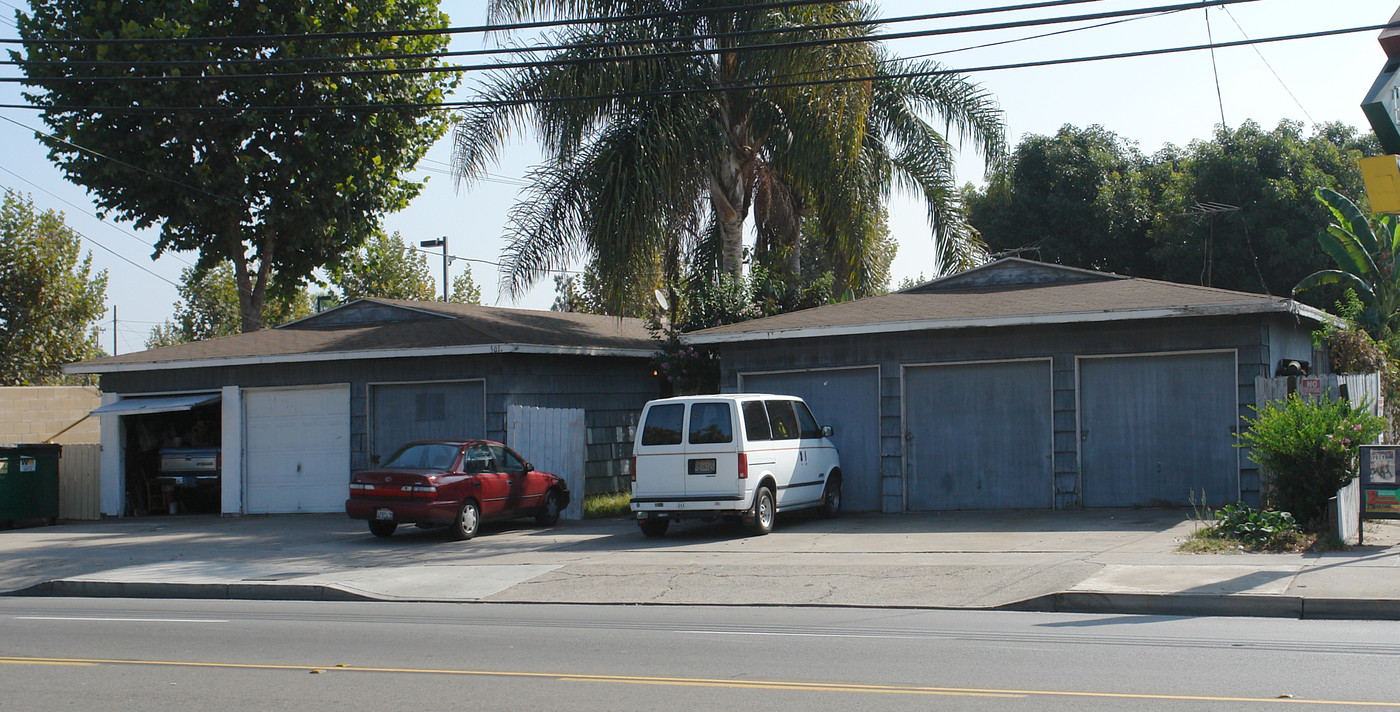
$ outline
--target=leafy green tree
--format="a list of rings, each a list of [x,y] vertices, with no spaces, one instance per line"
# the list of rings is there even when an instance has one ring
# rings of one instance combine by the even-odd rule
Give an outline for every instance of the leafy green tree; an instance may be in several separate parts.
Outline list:
[[[1354,194],[1365,192],[1355,158],[1365,154],[1368,144],[1358,140],[1353,130],[1331,125],[1305,138],[1300,123],[1283,121],[1270,132],[1250,121],[1233,130],[1218,129],[1213,140],[1192,142],[1183,160],[1170,165],[1156,206],[1152,235],[1154,260],[1163,279],[1252,292],[1285,295],[1303,277],[1330,264],[1313,236],[1326,229],[1328,217],[1310,197],[1318,187]],[[1201,215],[1197,205],[1208,202],[1228,204],[1239,210]],[[1336,293],[1316,294],[1318,306],[1332,303]]]
[[[1016,147],[1005,167],[991,174],[985,190],[968,189],[965,199],[971,220],[993,253],[1019,254],[1044,261],[1125,274],[1151,274],[1148,233],[1153,215],[1143,184],[1147,162],[1132,143],[1098,125],[1081,129],[1066,124],[1053,136],[1029,135]]]
[[[454,303],[481,305],[481,290],[474,280],[469,265],[463,273],[452,280],[452,285],[450,301]]]
[[[1167,145],[1151,156],[1143,156],[1132,144],[1102,127],[1064,127],[1054,136],[1029,136],[1016,148],[1009,163],[991,174],[985,190],[966,190],[972,225],[981,232],[992,252],[1030,252],[1026,256],[1051,262],[1130,275],[1248,291],[1282,294],[1306,275],[1331,265],[1312,237],[1326,228],[1327,216],[1309,197],[1318,186],[1358,195],[1363,189],[1355,158],[1377,152],[1375,140],[1341,124],[1323,124],[1306,137],[1299,123],[1284,121],[1268,132],[1250,121],[1183,148]],[[1314,305],[1330,305],[1341,293],[1327,290],[1306,294]]]
[[[1338,285],[1351,291],[1361,303],[1361,308],[1354,316],[1357,323],[1378,340],[1385,341],[1396,335],[1400,321],[1400,274],[1397,270],[1397,255],[1400,251],[1400,218],[1392,214],[1369,218],[1350,200],[1334,191],[1320,188],[1314,194],[1325,205],[1334,221],[1316,236],[1319,244],[1335,263],[1338,269],[1320,270],[1302,279],[1294,288],[1295,294],[1326,285]]]
[[[414,300],[433,300],[436,293],[425,254],[408,249],[398,232],[391,235],[379,231],[361,247],[349,254],[329,270],[333,294],[338,301],[347,302],[356,298],[373,297]]]
[[[196,268],[186,268],[182,273],[182,284],[177,288],[179,299],[174,306],[174,316],[152,330],[147,338],[146,347],[152,348],[208,339],[240,333],[242,324],[238,286],[232,265],[224,263],[202,273]],[[265,303],[259,322],[267,326],[275,326],[308,316],[314,311],[310,295],[303,289],[286,296],[278,295]]]
[[[435,0],[332,0],[316,3],[54,0],[33,3],[31,12],[16,15],[20,36],[31,41],[21,59],[30,101],[44,108],[42,117],[54,136],[44,138],[51,158],[70,180],[92,191],[102,212],[142,227],[160,226],[156,255],[171,251],[197,251],[200,272],[232,264],[241,331],[258,330],[267,299],[290,299],[315,271],[375,233],[383,214],[402,208],[422,187],[401,177],[447,129],[448,117],[425,107],[438,103],[458,79],[453,74],[416,71],[439,63],[430,56],[447,48],[448,38],[443,34],[364,35],[290,41],[219,41],[219,37],[435,29],[448,25]],[[343,76],[316,57],[406,55],[356,61],[355,70],[403,70],[408,72]],[[174,40],[211,37],[205,42],[135,42],[128,40]],[[112,43],[74,44],[73,39],[113,39]],[[329,71],[327,76],[277,77]]]
[[[528,195],[512,212],[502,278],[506,292],[515,297],[549,272],[584,256],[596,263],[603,300],[614,309],[622,306],[631,278],[660,253],[669,275],[682,255],[690,257],[692,273],[741,274],[745,225],[752,214],[758,235],[758,261],[791,285],[800,266],[802,223],[809,216],[817,220],[836,269],[835,289],[862,285],[875,231],[849,227],[866,226],[894,188],[907,189],[925,200],[944,267],[977,257],[975,234],[967,228],[953,178],[954,142],[972,142],[992,164],[1005,153],[1001,112],[991,95],[956,74],[933,74],[939,65],[891,58],[868,26],[828,26],[873,18],[874,6],[864,1],[746,9],[702,0],[668,4],[660,17],[624,23],[580,23],[549,37],[548,42],[566,47],[539,64],[496,72],[485,79],[481,105],[469,110],[456,129],[456,173],[468,183],[481,177],[506,143],[533,127],[548,155],[534,171]],[[509,22],[538,16],[591,17],[655,14],[656,4],[639,0],[491,0],[490,19]]]
[[[105,270],[93,274],[90,254],[80,257],[81,237],[65,225],[62,213],[37,210],[31,199],[7,190],[0,205],[0,386],[39,385],[62,383],[61,365],[99,356],[96,322],[103,316],[107,276]]]

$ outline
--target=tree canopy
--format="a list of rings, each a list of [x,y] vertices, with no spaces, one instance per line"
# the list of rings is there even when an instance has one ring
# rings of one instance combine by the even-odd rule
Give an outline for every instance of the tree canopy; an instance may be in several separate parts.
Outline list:
[[[377,297],[416,300],[432,300],[436,294],[425,254],[408,249],[398,232],[391,235],[379,231],[366,244],[348,255],[329,271],[334,297],[343,302],[363,297]]]
[[[1031,258],[1134,276],[1286,296],[1304,276],[1332,265],[1315,238],[1326,229],[1330,215],[1311,195],[1319,187],[1354,195],[1365,192],[1355,158],[1376,153],[1375,140],[1341,124],[1323,124],[1306,136],[1300,123],[1284,121],[1269,131],[1250,121],[1234,129],[1218,129],[1212,139],[1192,141],[1185,149],[1169,145],[1146,157],[1134,145],[1102,127],[1064,127],[1054,136],[1027,136],[1016,148],[1006,166],[990,175],[987,188],[966,190],[970,219],[993,252],[1031,251]],[[1339,295],[1335,290],[1306,293],[1310,303],[1328,307]]]
[[[533,185],[511,215],[502,281],[505,293],[516,297],[550,272],[583,260],[593,264],[601,280],[601,296],[611,311],[622,309],[633,274],[647,273],[659,254],[666,281],[677,285],[684,260],[695,273],[741,273],[745,224],[752,217],[758,234],[754,260],[791,284],[800,279],[804,225],[810,218],[820,227],[837,291],[866,284],[880,231],[878,213],[894,188],[923,197],[945,269],[976,261],[978,243],[965,222],[953,175],[955,143],[969,142],[993,164],[1004,156],[1003,122],[997,103],[985,90],[931,62],[908,62],[888,57],[869,25],[851,26],[875,16],[871,3],[845,2],[747,8],[708,0],[687,0],[667,7],[688,10],[655,17],[655,4],[638,0],[491,0],[492,21],[513,21],[545,16],[577,18],[640,15],[654,17],[626,23],[578,23],[545,38],[562,48],[545,56],[551,61],[498,71],[485,80],[481,104],[467,111],[455,130],[455,173],[467,183],[482,177],[504,145],[528,128],[536,131],[547,157],[530,175]]]
[[[240,333],[242,323],[237,283],[232,265],[224,263],[203,272],[190,267],[183,270],[181,283],[177,288],[179,299],[174,305],[174,316],[151,330],[146,342],[147,349],[194,341],[203,340]],[[260,322],[266,326],[274,326],[308,316],[313,312],[312,298],[304,288],[287,295],[279,294],[264,302]]]
[[[99,356],[96,322],[103,316],[107,278],[105,270],[93,274],[90,253],[81,257],[81,238],[65,225],[62,213],[37,210],[31,199],[6,190],[0,205],[0,385],[42,385],[62,382],[61,365]]]
[[[224,263],[233,265],[242,331],[259,329],[267,295],[290,298],[312,273],[373,235],[383,214],[402,208],[422,187],[401,177],[447,129],[448,118],[430,108],[458,81],[453,74],[410,71],[439,63],[431,55],[446,48],[448,37],[440,34],[347,36],[289,41],[225,41],[219,37],[431,29],[448,25],[435,0],[330,0],[323,2],[208,3],[177,0],[110,2],[103,0],[52,0],[17,16],[21,38],[46,41],[26,45],[26,54],[10,53],[26,74],[26,98],[39,106],[53,137],[42,135],[50,156],[70,180],[91,190],[101,211],[141,227],[159,226],[155,255],[171,251],[195,251],[200,274]],[[356,70],[411,70],[344,77],[317,57],[377,56],[355,62]],[[73,39],[111,39],[110,43],[74,43]],[[209,41],[136,42],[206,37]]]

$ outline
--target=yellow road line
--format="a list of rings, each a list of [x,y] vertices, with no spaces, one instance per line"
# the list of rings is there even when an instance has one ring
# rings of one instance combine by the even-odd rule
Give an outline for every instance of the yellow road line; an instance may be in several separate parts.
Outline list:
[[[298,671],[390,673],[520,678],[641,685],[704,687],[810,692],[845,692],[869,694],[942,695],[978,697],[1069,697],[1111,699],[1243,703],[1284,703],[1313,705],[1400,708],[1400,702],[1282,698],[1269,698],[1047,690],[1031,690],[805,682],[795,681],[692,678],[450,669],[288,665],[220,662],[24,657],[18,656],[0,656],[0,665],[11,664],[68,665],[84,666],[103,665],[124,665]]]

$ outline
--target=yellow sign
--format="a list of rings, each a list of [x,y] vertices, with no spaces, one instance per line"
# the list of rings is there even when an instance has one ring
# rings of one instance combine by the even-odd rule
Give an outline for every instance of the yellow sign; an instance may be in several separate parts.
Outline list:
[[[1360,159],[1360,165],[1372,212],[1384,214],[1389,213],[1400,213],[1400,156],[1392,155],[1383,155]]]

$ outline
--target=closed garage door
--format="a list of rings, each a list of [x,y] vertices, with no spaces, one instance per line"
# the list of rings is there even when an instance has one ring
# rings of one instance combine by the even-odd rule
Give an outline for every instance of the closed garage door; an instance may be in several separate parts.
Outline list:
[[[328,512],[342,511],[348,491],[349,473],[349,387],[341,386],[296,389],[251,389],[244,391],[244,460],[246,471],[246,512],[251,513]]]
[[[416,440],[485,438],[484,382],[480,380],[467,381],[402,384],[378,384],[371,386],[371,412],[373,420],[371,435],[371,463],[383,461],[402,445]]]
[[[879,371],[875,368],[848,369],[743,375],[742,388],[747,392],[783,394],[802,397],[822,425],[831,425],[835,431],[832,439],[839,452],[843,474],[842,507],[844,511],[880,511],[881,497],[879,417]]]
[[[905,427],[908,434],[908,508],[912,510],[942,510],[1045,508],[1053,507],[1051,362],[1047,360],[907,367],[904,373]]]
[[[1238,420],[1237,391],[1234,353],[1215,353],[1109,358],[1083,358],[1079,361],[1081,413],[1080,426],[1083,503],[1087,507],[1187,505],[1192,497],[1214,505],[1238,501],[1238,459],[1233,432]]]

